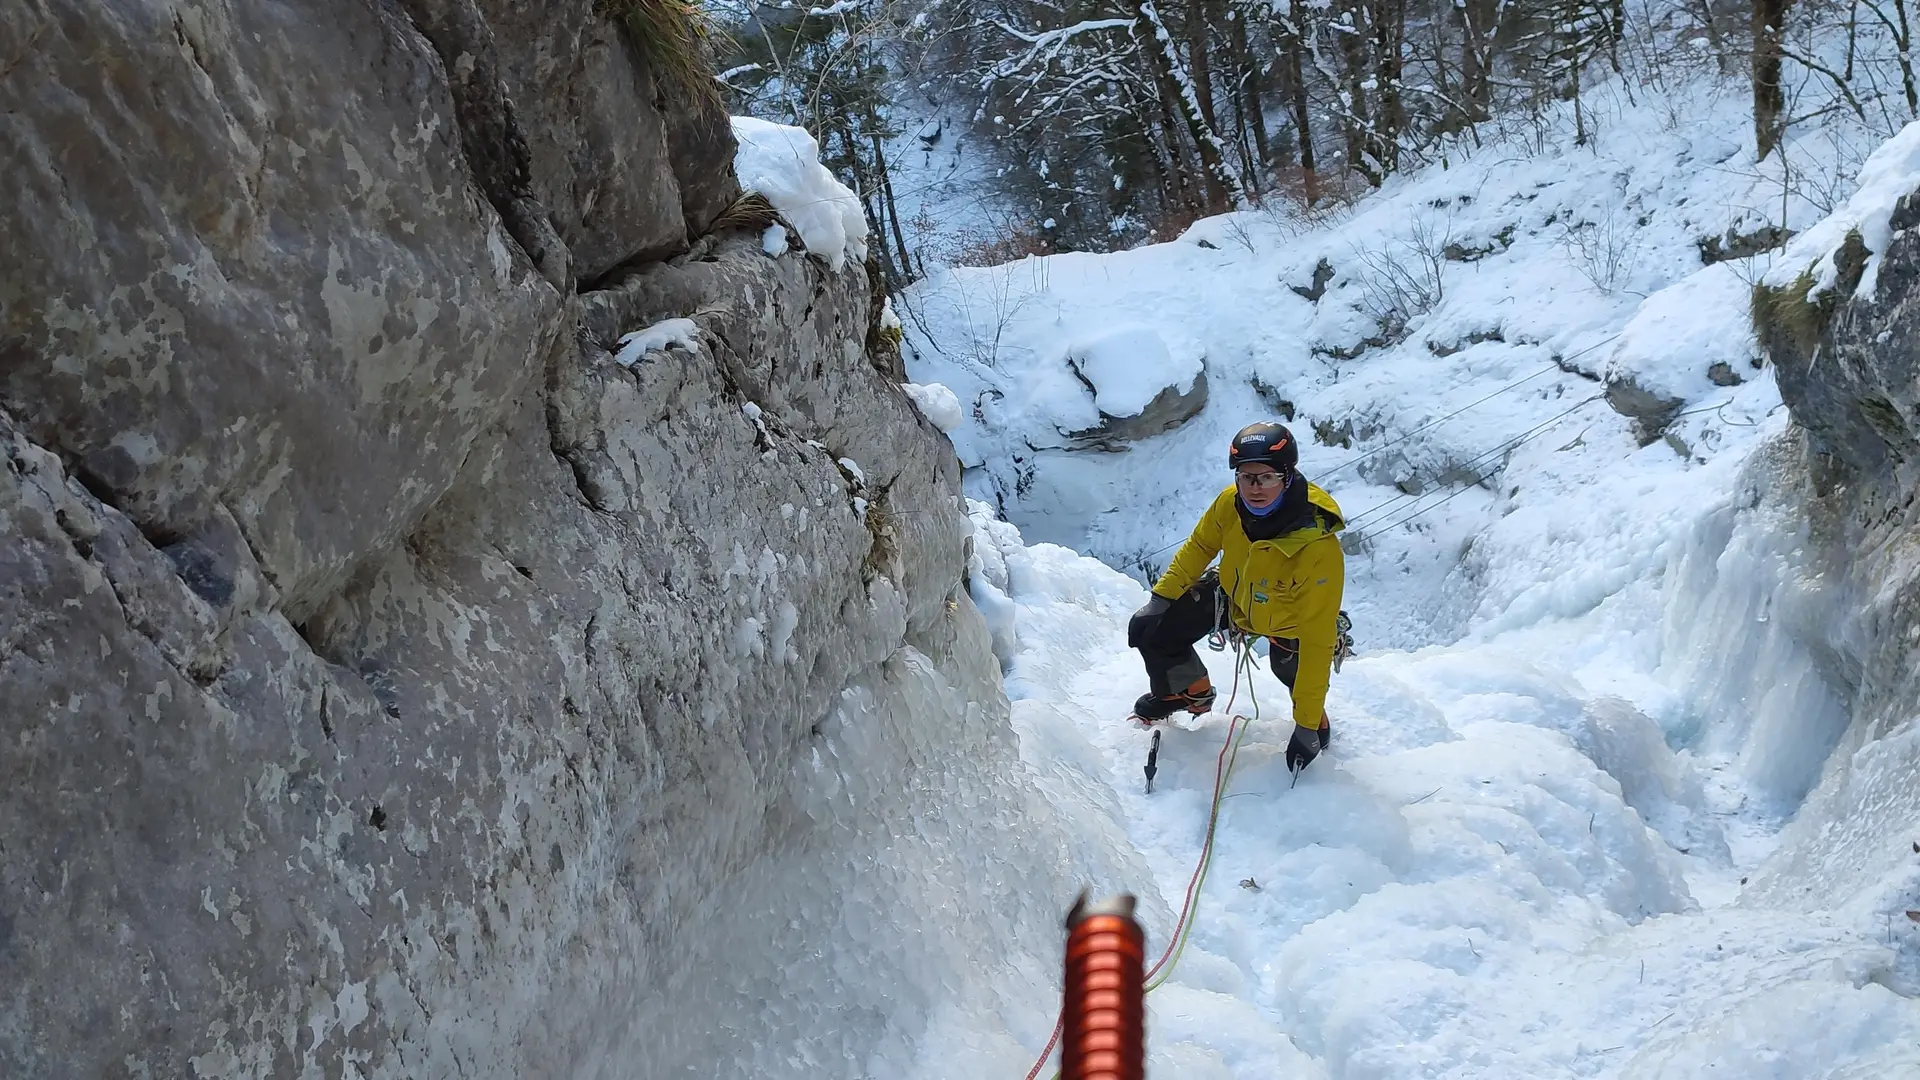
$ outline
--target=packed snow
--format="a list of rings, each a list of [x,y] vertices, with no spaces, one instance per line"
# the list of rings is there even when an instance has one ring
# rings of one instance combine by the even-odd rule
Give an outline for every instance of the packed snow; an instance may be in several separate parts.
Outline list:
[[[953,432],[964,422],[964,416],[957,398],[949,388],[938,383],[928,384],[903,383],[902,388],[929,422],[944,432]]]
[[[676,345],[690,351],[698,349],[699,329],[694,320],[686,318],[672,318],[624,335],[619,339],[615,360],[623,366],[631,367],[650,353]]]
[[[1786,414],[1747,325],[1749,285],[1789,260],[1804,267],[1890,204],[1909,131],[1873,163],[1838,235],[1805,200],[1782,202],[1777,179],[1718,167],[1753,149],[1744,101],[1700,87],[1681,122],[1623,104],[1589,144],[1526,155],[1498,145],[1408,177],[1328,221],[1299,222],[1251,211],[1199,222],[1181,241],[1109,256],[1070,255],[940,273],[909,295],[910,377],[951,387],[966,418],[954,431],[975,527],[969,582],[1003,668],[1024,776],[1078,837],[1061,856],[1091,879],[1136,863],[1151,960],[1165,948],[1202,845],[1230,715],[1253,717],[1230,774],[1190,943],[1149,1004],[1149,1074],[1187,1078],[1443,1078],[1920,1077],[1920,927],[1904,915],[1920,882],[1920,836],[1843,849],[1812,875],[1778,851],[1788,833],[1822,834],[1819,820],[1793,820],[1847,727],[1846,708],[1810,642],[1836,604],[1804,561],[1799,493],[1777,480]],[[1303,436],[1303,470],[1340,499],[1350,518],[1347,596],[1361,650],[1332,683],[1333,747],[1294,784],[1284,768],[1286,693],[1261,660],[1204,651],[1222,695],[1215,713],[1166,726],[1155,794],[1142,788],[1147,735],[1125,719],[1145,680],[1124,631],[1151,578],[1226,478],[1226,435],[1277,412]],[[1011,958],[992,1013],[933,1016],[905,1074],[925,1079],[1024,1074],[1045,1043],[1058,1000],[1057,954]],[[1184,426],[1119,453],[1072,450],[1071,433],[1099,411],[1086,343],[1112,341],[1099,370],[1113,386],[1166,386],[1164,354],[1195,357],[1212,386],[1208,408]],[[1762,223],[1805,231],[1788,253],[1702,267],[1699,239]],[[1646,441],[1601,395],[1610,381],[1674,402],[1665,437]],[[1335,272],[1311,300],[1321,259]]]
[[[763,195],[795,230],[808,251],[824,259],[833,270],[839,271],[849,258],[859,263],[867,257],[867,224],[859,198],[820,163],[818,142],[805,130],[750,117],[732,117],[732,129],[738,143],[734,164],[743,189]],[[762,243],[770,254],[777,254],[771,231]]]

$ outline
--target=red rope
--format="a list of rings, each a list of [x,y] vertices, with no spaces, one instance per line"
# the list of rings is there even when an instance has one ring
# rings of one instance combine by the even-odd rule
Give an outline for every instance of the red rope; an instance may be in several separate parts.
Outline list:
[[[1201,853],[1187,887],[1181,914],[1166,950],[1144,977],[1149,983],[1174,954],[1194,907],[1194,894],[1207,865],[1217,825],[1226,760],[1243,717],[1233,715],[1227,737],[1217,758],[1213,801]],[[1064,1005],[1048,1043],[1024,1080],[1034,1080],[1039,1075],[1062,1035],[1066,1018]],[[1236,658],[1234,680],[1226,711],[1231,712],[1237,697],[1242,671],[1240,659]]]
[[[1051,1037],[1042,1053],[1024,1080],[1035,1080],[1052,1053],[1063,1032],[1065,1020],[1065,1009],[1063,1004],[1062,1010]]]
[[[1227,737],[1217,759],[1214,791],[1216,796],[1210,813],[1203,847],[1187,887],[1181,915],[1164,953],[1146,974],[1146,980],[1151,981],[1174,953],[1181,940],[1183,932],[1194,909],[1194,894],[1207,865],[1214,839],[1221,800],[1217,798],[1224,780],[1224,768],[1228,752],[1233,744],[1236,732],[1243,718],[1236,714],[1232,719]]]

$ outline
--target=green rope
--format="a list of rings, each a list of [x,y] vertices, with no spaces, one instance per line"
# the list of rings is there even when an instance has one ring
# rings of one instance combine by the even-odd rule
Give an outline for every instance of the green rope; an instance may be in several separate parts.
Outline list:
[[[1213,796],[1199,873],[1192,891],[1192,898],[1172,953],[1156,975],[1145,987],[1145,992],[1150,992],[1167,982],[1182,956],[1197,921],[1199,904],[1210,869],[1219,818],[1219,810],[1243,741],[1254,720],[1259,718],[1259,706],[1253,686],[1253,649],[1250,641],[1243,641],[1239,646],[1236,662],[1236,678],[1244,678],[1253,707],[1253,717],[1241,724],[1237,721]]]
[[[1253,721],[1260,718],[1260,709],[1253,683],[1254,657],[1251,639],[1241,641],[1236,651],[1236,683],[1244,679],[1254,715],[1241,724],[1236,718],[1209,811],[1209,824],[1204,838],[1201,864],[1174,948],[1154,978],[1145,984],[1143,992],[1150,993],[1169,980],[1191,938],[1204,885],[1210,869],[1221,806],[1240,748]],[[1051,1080],[1061,1080],[1062,1074],[1056,1070]]]

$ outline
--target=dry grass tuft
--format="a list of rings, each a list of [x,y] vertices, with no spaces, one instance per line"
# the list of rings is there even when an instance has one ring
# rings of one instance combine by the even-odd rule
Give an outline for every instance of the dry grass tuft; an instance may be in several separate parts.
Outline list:
[[[710,232],[737,231],[760,233],[778,221],[778,212],[764,196],[756,192],[745,192],[716,217]]]
[[[714,78],[708,44],[713,31],[710,20],[699,3],[688,0],[600,0],[601,12],[617,23],[643,55],[661,86],[685,93],[696,101],[715,106],[720,104],[720,87]]]

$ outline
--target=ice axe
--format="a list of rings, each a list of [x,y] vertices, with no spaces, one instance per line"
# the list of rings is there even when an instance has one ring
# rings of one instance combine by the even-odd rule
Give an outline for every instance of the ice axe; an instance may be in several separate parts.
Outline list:
[[[1154,781],[1158,770],[1157,757],[1161,739],[1161,731],[1157,728],[1152,732],[1149,751],[1144,769],[1146,794],[1152,794],[1154,790]]]

